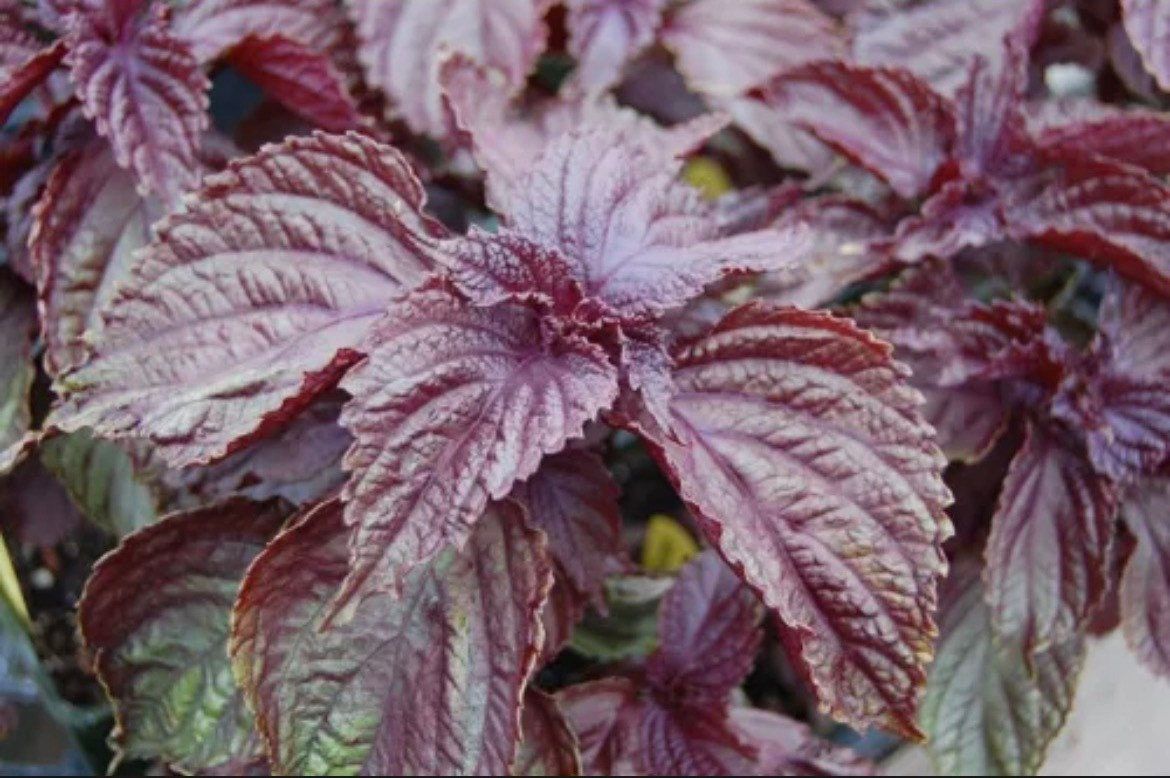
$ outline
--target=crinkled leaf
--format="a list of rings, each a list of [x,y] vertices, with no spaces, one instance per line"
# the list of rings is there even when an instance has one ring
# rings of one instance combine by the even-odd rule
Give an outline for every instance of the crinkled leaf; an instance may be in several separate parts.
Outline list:
[[[1085,646],[1080,635],[1054,645],[1031,659],[1035,674],[1029,673],[1022,658],[1014,653],[1001,653],[995,644],[989,611],[983,601],[982,589],[976,582],[952,602],[943,623],[943,634],[930,675],[921,714],[922,726],[930,737],[927,748],[938,771],[945,775],[1034,775],[1043,761],[1046,749],[1063,724],[1070,708]]]
[[[344,40],[345,20],[336,0],[198,0],[185,3],[175,14],[172,29],[176,36],[186,41],[197,60],[204,64],[221,57],[247,37],[279,35],[298,42],[316,52],[328,53],[337,50]]]
[[[1006,230],[1000,200],[994,192],[971,187],[963,180],[948,182],[926,200],[917,214],[907,217],[900,222],[891,247],[892,252],[902,263],[915,264],[931,258],[952,258],[966,249],[980,248],[1004,239]]]
[[[99,133],[110,141],[118,164],[136,173],[141,191],[153,193],[171,205],[198,183],[200,171],[198,155],[201,135],[210,125],[207,111],[209,83],[188,45],[169,31],[164,6],[150,6],[143,0],[111,0],[96,5],[81,4],[68,18],[69,64],[76,89],[87,117],[93,119]]]
[[[762,611],[755,597],[730,570],[714,551],[708,550],[686,565],[662,603],[659,615],[660,645],[648,662],[647,672],[651,683],[666,688],[680,689],[679,695],[688,704],[717,706],[725,701],[730,691],[741,684],[753,665],[763,635],[759,625]]]
[[[577,590],[591,599],[596,608],[604,610],[603,584],[608,575],[621,572],[629,565],[621,535],[621,519],[617,486],[601,458],[587,450],[570,449],[544,459],[534,475],[515,489],[512,494],[527,510],[534,525],[546,533],[550,551]]]
[[[1122,16],[1125,29],[1135,49],[1139,52],[1148,72],[1153,75],[1162,89],[1170,92],[1170,10],[1165,3],[1158,0],[1121,0]]]
[[[463,550],[449,549],[405,578],[402,598],[378,594],[364,598],[349,623],[324,627],[325,608],[347,575],[351,531],[342,519],[342,504],[335,499],[316,508],[269,546],[249,571],[235,609],[231,647],[234,669],[254,708],[276,772],[298,774],[505,774],[517,754],[522,696],[542,639],[537,615],[551,584],[551,568],[538,534],[526,529],[520,511],[507,503],[497,504],[482,517]]]
[[[342,75],[327,55],[283,34],[250,35],[231,49],[227,59],[231,66],[291,111],[324,130],[339,132],[357,127],[360,119],[355,102],[349,93]]]
[[[641,720],[637,735],[640,741],[634,753],[634,761],[639,774],[647,776],[683,775],[698,776],[750,774],[756,754],[755,749],[741,740],[728,724],[726,716],[706,708],[679,710],[648,700],[641,705]]]
[[[460,290],[477,305],[489,306],[516,300],[534,299],[546,304],[558,313],[571,314],[584,298],[580,286],[574,278],[574,270],[567,259],[555,248],[539,244],[521,235],[505,230],[491,234],[474,225],[468,235],[451,240],[441,260],[446,262],[453,281]]]
[[[1066,163],[1060,168],[1050,166],[1027,186],[1022,186],[1004,208],[1013,238],[1031,240],[1047,247],[1080,255],[1117,271],[1162,293],[1170,291],[1170,262],[1167,258],[1167,244],[1170,239],[1170,188],[1148,174],[1129,166],[1098,158]]]
[[[506,214],[512,230],[538,244],[559,250],[588,295],[599,299],[626,319],[652,315],[686,302],[728,272],[777,269],[797,265],[808,245],[807,231],[767,229],[726,237],[722,233],[715,213],[696,190],[676,181],[676,165],[664,162],[659,151],[635,142],[618,130],[595,130],[564,135],[550,146],[520,187]],[[652,136],[638,139],[652,144]]]
[[[864,68],[840,62],[821,62],[788,71],[768,84],[763,91],[764,101],[784,111],[787,120],[813,132],[817,137],[858,164],[884,179],[901,197],[912,198],[924,192],[947,157],[955,138],[955,119],[950,105],[909,72],[890,68]]]
[[[639,743],[636,728],[641,718],[641,706],[638,699],[638,686],[628,678],[612,677],[571,686],[558,692],[556,700],[578,741],[584,773],[592,775],[624,775],[633,773],[632,753]]]
[[[517,776],[572,776],[581,774],[581,767],[576,740],[556,702],[551,696],[530,687],[525,693],[521,722],[522,737],[517,758],[510,773]]]
[[[570,82],[573,88],[587,94],[603,92],[620,80],[626,64],[653,42],[667,0],[567,0],[568,14],[566,22],[569,33],[568,52],[578,60]]]
[[[414,131],[444,137],[447,133],[440,86],[440,73],[444,57],[457,52],[502,74],[509,94],[518,93],[544,47],[547,33],[542,18],[549,4],[546,0],[414,0],[391,2],[381,0],[351,0],[349,7],[357,27],[359,42],[358,55],[370,84],[382,90]]]
[[[728,97],[742,94],[786,69],[817,59],[833,59],[845,56],[845,41],[833,20],[807,0],[741,0],[731,4],[717,0],[694,0],[680,6],[670,14],[661,36],[664,42],[676,55],[677,66],[692,89],[710,95]]]
[[[1029,43],[1034,34],[1044,7],[1044,0],[1024,0],[1020,2],[1003,2],[999,0],[932,0],[898,11],[854,15],[853,53],[856,60],[865,65],[907,68],[942,92],[952,94],[966,81],[969,67],[975,56],[984,56],[992,73],[1000,73],[1004,59],[1003,41],[1007,34],[1016,34]]]
[[[651,435],[671,476],[709,538],[784,621],[800,648],[801,662],[826,710],[859,727],[877,724],[914,736],[918,733],[912,717],[932,650],[936,582],[946,568],[940,545],[951,529],[942,509],[951,499],[940,478],[944,460],[917,409],[920,398],[905,382],[905,371],[890,359],[890,349],[845,321],[821,314],[751,304],[730,314],[707,336],[681,346],[674,355],[679,392],[673,404],[675,441],[660,433]]]
[[[93,656],[98,673],[115,706],[117,719],[112,738],[126,757],[161,760],[184,771],[226,770],[263,759],[263,751],[242,696],[233,679],[227,649],[230,610],[247,567],[281,525],[284,515],[277,505],[237,501],[206,509],[172,516],[133,535],[97,565],[79,604],[80,631]]]
[[[1123,517],[1138,542],[1123,573],[1120,590],[1122,622],[1127,642],[1135,654],[1148,668],[1162,676],[1170,676],[1170,484],[1164,479],[1152,479],[1128,497],[1123,509]]]
[[[4,474],[15,462],[20,443],[31,423],[29,396],[36,371],[33,359],[33,350],[37,333],[37,313],[32,295],[23,289],[19,282],[8,273],[0,273],[0,332],[4,333],[0,343],[0,475]]]
[[[356,437],[344,465],[353,475],[345,490],[347,522],[355,526],[352,567],[339,604],[371,584],[375,589],[396,588],[413,566],[425,562],[451,543],[462,543],[490,500],[507,496],[516,481],[533,475],[545,454],[556,453],[617,396],[617,372],[601,348],[575,335],[557,335],[542,329],[539,315],[520,304],[472,309],[447,289],[431,287],[394,304],[372,332],[370,357],[346,377],[342,387],[354,397],[342,413],[342,422]]]
[[[87,430],[46,439],[40,446],[41,460],[64,486],[75,503],[88,519],[118,538],[128,535],[154,522],[158,514],[158,496],[147,478],[137,472],[134,461],[118,444],[95,437]]]
[[[1094,154],[1141,167],[1155,174],[1164,175],[1170,172],[1170,118],[1160,112],[1138,108],[1122,110],[1091,102],[1095,110],[1087,115],[1079,115],[1074,109],[1070,115],[1057,118],[1029,116],[1029,125],[1039,146],[1050,150],[1055,157]],[[1042,103],[1042,108],[1061,105],[1057,103]]]
[[[54,377],[84,362],[86,348],[82,338],[99,333],[102,313],[130,273],[133,253],[150,242],[150,225],[163,209],[156,200],[144,198],[137,192],[133,175],[117,165],[107,144],[97,139],[58,161],[35,208],[35,221],[29,242],[43,314],[46,370]]]
[[[401,154],[366,137],[352,135],[295,138],[232,164],[226,172],[209,179],[195,204],[159,226],[159,238],[141,257],[109,307],[93,359],[58,382],[66,397],[53,421],[70,430],[89,425],[104,435],[131,435],[152,439],[160,456],[173,465],[204,463],[231,453],[288,418],[335,382],[340,372],[355,360],[362,337],[391,299],[418,283],[429,266],[439,227],[421,212],[424,190]]]
[[[1006,647],[1031,659],[1077,636],[1103,594],[1108,556],[1117,513],[1117,495],[1113,485],[1096,475],[1082,457],[1044,429],[1032,426],[1020,451],[1015,455],[1003,485],[986,547],[986,596],[996,637]]]

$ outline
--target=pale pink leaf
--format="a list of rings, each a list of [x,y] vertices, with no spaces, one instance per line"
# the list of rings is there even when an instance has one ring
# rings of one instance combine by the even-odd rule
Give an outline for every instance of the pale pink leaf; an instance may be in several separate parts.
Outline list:
[[[596,94],[608,89],[620,80],[625,66],[654,40],[667,0],[567,0],[568,11],[567,24],[569,35],[568,52],[578,60],[567,87],[585,94]]]
[[[1135,49],[1139,52],[1147,70],[1153,75],[1162,89],[1170,91],[1170,7],[1158,0],[1121,0],[1122,16],[1125,29]]]
[[[344,42],[346,20],[336,0],[195,0],[184,4],[176,11],[172,27],[173,33],[188,43],[193,54],[200,63],[208,63],[221,57],[249,36],[265,36],[279,35],[298,42],[314,51],[327,54],[336,51]]]
[[[1139,659],[1154,672],[1164,676],[1170,676],[1170,489],[1165,479],[1156,479],[1146,483],[1127,499],[1122,512],[1126,523],[1138,541],[1124,571],[1120,590],[1122,622],[1127,642]]]
[[[196,203],[159,226],[159,239],[143,254],[109,306],[91,360],[57,382],[64,399],[52,421],[69,430],[91,425],[103,435],[145,437],[155,442],[157,453],[173,465],[205,463],[235,451],[296,413],[354,362],[364,334],[394,298],[418,284],[430,269],[441,228],[422,213],[424,188],[398,152],[360,135],[314,136],[266,148],[255,156],[233,162],[225,173],[209,178]]]

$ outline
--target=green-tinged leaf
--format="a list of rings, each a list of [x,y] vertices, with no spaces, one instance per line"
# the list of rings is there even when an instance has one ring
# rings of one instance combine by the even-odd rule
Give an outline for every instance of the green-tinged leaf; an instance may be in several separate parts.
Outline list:
[[[11,274],[3,273],[0,277],[0,474],[6,473],[16,462],[20,448],[19,443],[28,430],[31,420],[29,392],[36,373],[32,357],[36,328],[36,309],[31,293],[25,291]]]
[[[1023,656],[1001,653],[993,645],[990,615],[983,600],[982,587],[974,582],[950,607],[943,624],[943,636],[931,671],[921,712],[921,726],[929,735],[927,747],[939,773],[950,775],[1015,775],[1036,773],[1042,763],[1047,747],[1063,724],[1071,704],[1083,655],[1083,640],[1079,638],[1054,646],[1034,656],[1035,678],[1027,673]]]
[[[674,583],[671,577],[624,576],[610,578],[604,586],[609,613],[604,617],[591,611],[573,633],[569,646],[578,652],[601,661],[613,661],[645,656],[657,646],[658,638],[657,628],[658,608],[661,599]]]
[[[128,537],[120,547],[99,562],[78,606],[83,639],[93,655],[97,672],[115,706],[116,722],[110,741],[122,757],[160,760],[184,772],[237,772],[257,769],[265,758],[242,695],[234,683],[227,652],[230,610],[246,568],[283,522],[284,512],[277,504],[235,500],[214,507],[171,516]]]
[[[248,696],[278,774],[504,774],[518,755],[522,696],[542,641],[539,614],[552,582],[552,569],[541,534],[525,528],[522,511],[509,501],[488,508],[462,550],[448,549],[407,576],[401,596],[370,594],[360,600],[350,620],[325,622],[327,607],[349,569],[348,543],[352,532],[343,522],[341,502],[333,499],[309,511],[296,525],[279,536],[251,567],[240,592],[233,619],[231,651],[236,676]]]
[[[116,443],[95,437],[88,429],[46,440],[40,450],[42,462],[60,481],[83,514],[95,524],[117,537],[123,537],[153,523],[157,517],[157,496],[137,473],[131,457]]]

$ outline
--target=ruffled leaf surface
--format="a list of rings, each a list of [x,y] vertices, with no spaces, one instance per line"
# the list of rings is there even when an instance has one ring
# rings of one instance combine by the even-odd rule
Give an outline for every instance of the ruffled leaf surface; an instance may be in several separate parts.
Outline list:
[[[112,738],[127,758],[160,759],[182,771],[230,771],[263,760],[263,751],[242,695],[233,680],[227,649],[230,610],[248,565],[280,527],[285,515],[277,506],[239,501],[185,514],[177,514],[130,537],[97,565],[78,607],[81,632],[102,681],[115,706],[116,724]]]
[[[156,195],[169,205],[177,204],[179,197],[196,186],[201,172],[198,154],[202,134],[208,127],[209,82],[187,44],[170,32],[163,6],[149,7],[145,0],[112,0],[98,4],[82,4],[67,17],[70,70],[75,87],[87,117],[93,119],[99,133],[110,141],[118,164],[136,174],[141,191]]]
[[[1137,543],[1123,574],[1120,589],[1122,624],[1127,642],[1136,656],[1152,671],[1162,676],[1170,676],[1170,486],[1165,479],[1151,479],[1127,499],[1123,509],[1123,516]]]
[[[345,490],[347,521],[355,527],[352,565],[339,605],[369,585],[376,589],[396,589],[411,568],[432,558],[450,543],[462,543],[490,500],[506,497],[515,483],[535,473],[544,455],[558,452],[617,397],[617,372],[603,349],[576,335],[551,332],[532,309],[517,304],[473,309],[446,288],[432,286],[394,304],[371,333],[370,357],[347,376],[342,386],[354,398],[345,408],[341,421],[356,438],[344,464],[353,475]]]
[[[406,577],[401,598],[374,594],[363,599],[350,622],[324,627],[325,608],[348,572],[350,530],[343,520],[341,503],[335,499],[312,510],[292,528],[278,537],[249,570],[234,612],[231,651],[235,671],[252,704],[277,772],[297,774],[505,774],[517,755],[524,687],[542,641],[538,613],[551,584],[551,568],[538,534],[525,528],[520,510],[504,502],[487,510],[463,550],[450,549]]]
[[[548,0],[410,0],[403,2],[385,2],[381,0],[351,0],[349,6],[359,37],[358,55],[370,84],[384,91],[396,110],[415,131],[446,138],[447,130],[441,95],[440,72],[445,57],[458,53],[502,73],[508,94],[518,93],[544,47],[547,34],[543,21]]]
[[[53,421],[68,430],[91,425],[101,434],[150,438],[165,461],[175,466],[208,462],[235,451],[301,409],[352,364],[366,330],[382,314],[388,301],[420,282],[428,268],[440,228],[422,213],[423,188],[399,152],[362,136],[315,136],[270,147],[209,179],[196,204],[160,225],[158,239],[141,257],[109,306],[92,360],[57,383],[66,396]]]
[[[819,313],[751,304],[730,314],[706,336],[680,346],[675,355],[674,437],[651,433],[669,474],[711,541],[786,624],[823,706],[833,715],[858,727],[877,725],[915,736],[914,711],[932,651],[936,581],[946,571],[940,545],[951,530],[942,510],[951,498],[940,478],[944,460],[917,408],[921,398],[906,384],[905,371],[891,360],[889,348],[845,322]]]

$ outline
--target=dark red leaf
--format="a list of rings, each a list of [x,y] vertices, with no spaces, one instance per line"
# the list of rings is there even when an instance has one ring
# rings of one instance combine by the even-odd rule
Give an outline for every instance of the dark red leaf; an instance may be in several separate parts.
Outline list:
[[[1057,116],[1032,114],[1029,118],[1029,124],[1037,145],[1048,150],[1057,158],[1088,154],[1093,154],[1140,167],[1158,175],[1170,174],[1170,118],[1163,113],[1138,108],[1128,109],[1116,109],[1094,102],[1085,101],[1089,106],[1059,109],[1060,103],[1043,103],[1042,107],[1059,106]]]
[[[291,111],[315,125],[333,133],[355,128],[361,121],[356,104],[349,93],[342,75],[327,55],[283,34],[262,36],[250,35],[230,50],[227,59],[233,67]]]
[[[18,105],[49,77],[65,58],[68,48],[64,42],[60,41],[36,52],[26,59],[12,67],[9,72],[0,73],[0,126],[4,126]]]

